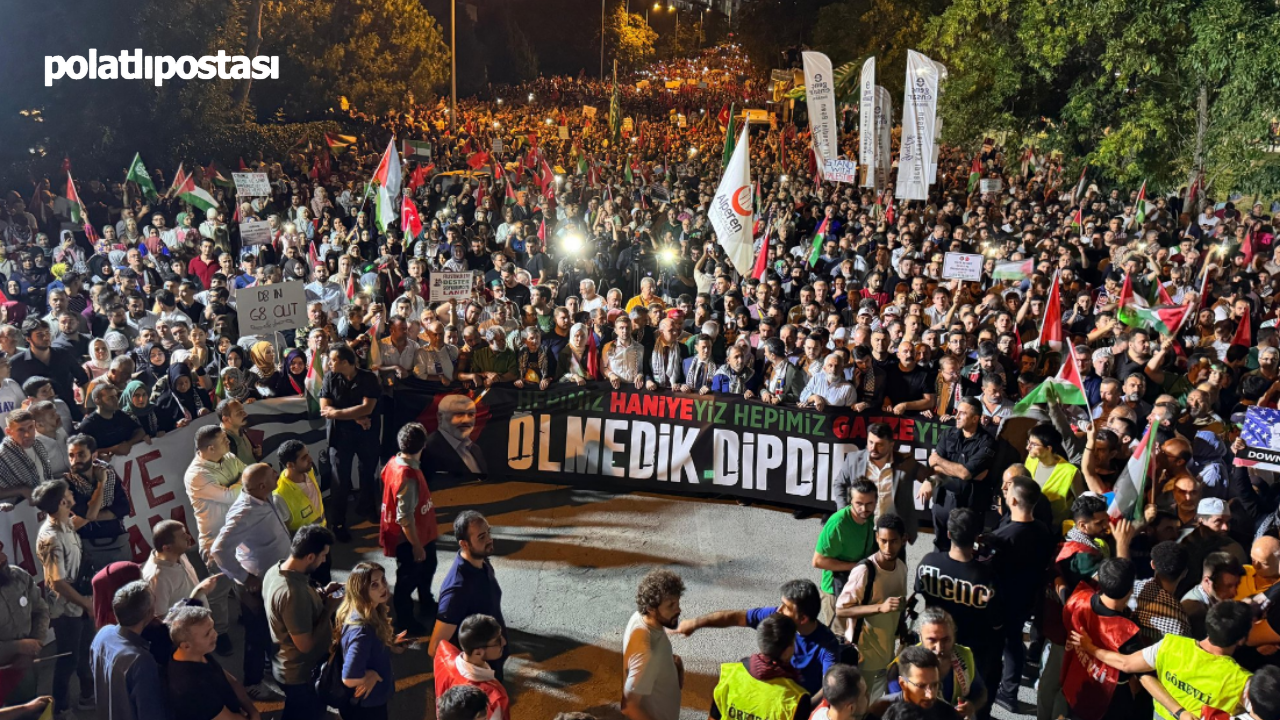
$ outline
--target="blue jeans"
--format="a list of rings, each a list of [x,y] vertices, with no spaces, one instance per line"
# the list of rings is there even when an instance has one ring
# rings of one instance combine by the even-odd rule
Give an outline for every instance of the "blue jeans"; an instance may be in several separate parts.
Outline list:
[[[316,693],[314,684],[307,682],[299,684],[280,684],[285,696],[284,708],[280,720],[315,720],[326,715],[327,711]]]

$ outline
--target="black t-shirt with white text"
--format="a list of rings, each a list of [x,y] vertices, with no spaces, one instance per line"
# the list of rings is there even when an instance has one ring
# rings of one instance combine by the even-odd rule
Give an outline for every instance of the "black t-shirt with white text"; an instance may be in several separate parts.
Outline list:
[[[1001,615],[1001,600],[996,590],[996,573],[989,563],[982,561],[959,562],[942,552],[931,552],[922,559],[917,569],[915,591],[923,596],[927,607],[941,607],[951,614],[957,625],[957,643],[971,648],[984,646],[993,640],[992,630],[1002,626],[1004,619]]]

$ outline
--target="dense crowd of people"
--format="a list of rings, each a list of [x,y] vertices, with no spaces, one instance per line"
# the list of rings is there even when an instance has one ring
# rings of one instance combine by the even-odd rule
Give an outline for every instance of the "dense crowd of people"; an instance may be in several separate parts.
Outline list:
[[[711,718],[989,718],[996,705],[1014,713],[1027,664],[1036,667],[1037,718],[1227,717],[1280,720],[1279,495],[1267,465],[1239,464],[1245,415],[1280,398],[1280,346],[1275,329],[1276,221],[1261,201],[1243,211],[1200,184],[1167,192],[1097,187],[1074,160],[986,144],[976,153],[944,147],[927,202],[895,202],[892,189],[817,182],[806,131],[785,112],[753,127],[750,139],[761,272],[732,266],[707,220],[731,124],[765,103],[764,87],[732,45],[652,68],[628,83],[550,77],[459,105],[455,119],[443,103],[376,117],[350,112],[356,142],[241,163],[270,177],[271,197],[237,197],[214,163],[191,174],[221,205],[200,215],[183,197],[113,180],[81,179],[78,206],[50,179],[8,193],[0,213],[4,299],[0,307],[0,502],[32,505],[43,514],[35,548],[44,584],[0,555],[0,663],[10,679],[0,719],[89,710],[112,720],[259,718],[256,702],[282,699],[285,720],[318,718],[327,703],[348,720],[385,718],[395,689],[394,657],[419,642],[433,658],[437,713],[442,720],[510,717],[504,674],[508,638],[491,529],[481,514],[464,509],[451,524],[460,551],[436,586],[438,525],[431,493],[444,476],[484,480],[488,469],[473,444],[474,403],[441,401],[438,433],[384,422],[400,388],[540,390],[595,381],[646,392],[736,395],[763,403],[884,415],[923,414],[949,426],[924,460],[897,452],[893,427],[876,421],[838,470],[811,564],[815,578],[785,582],[777,604],[679,619],[683,580],[665,568],[644,575],[624,637],[623,713],[633,720],[677,720],[685,670],[671,640],[707,628],[754,627],[759,651],[721,666]],[[190,433],[194,454],[184,479],[195,527],[165,519],[151,528],[151,556],[136,564],[128,538],[129,500],[109,460],[211,414]],[[247,404],[305,395],[327,426],[323,455],[292,439],[268,463],[245,429]],[[307,320],[293,332],[241,335],[235,291],[283,282],[306,283]],[[407,145],[397,221],[380,223],[366,185],[391,137]],[[375,522],[386,563],[360,562],[335,583],[329,553],[360,520]],[[426,282],[437,272],[473,272],[471,298],[432,302]],[[984,255],[981,281],[943,279],[947,252]],[[38,698],[35,667],[51,629],[56,643],[51,698]],[[245,627],[239,677],[224,670],[235,615]],[[1046,379],[1078,375],[1082,403],[1044,388]],[[243,244],[237,221],[267,220],[269,242]],[[855,157],[856,115],[843,111],[841,147]],[[910,572],[904,548],[920,541],[935,546]],[[1181,307],[1189,313],[1172,328],[1159,321]],[[1139,457],[1149,457],[1150,476],[1134,477]],[[1140,493],[1115,513],[1126,485]],[[1002,186],[981,193],[973,174]]]

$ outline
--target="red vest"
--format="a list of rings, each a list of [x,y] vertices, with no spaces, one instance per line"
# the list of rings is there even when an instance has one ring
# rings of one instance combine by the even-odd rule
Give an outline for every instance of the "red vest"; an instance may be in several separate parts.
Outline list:
[[[1063,694],[1076,716],[1084,720],[1099,720],[1105,715],[1119,681],[1119,671],[1088,656],[1077,649],[1067,651],[1063,661],[1061,681]],[[1063,612],[1063,622],[1068,632],[1079,631],[1086,633],[1099,648],[1116,651],[1139,632],[1138,626],[1127,618],[1117,616],[1101,617],[1091,609],[1091,602],[1096,590],[1082,582],[1069,598]]]
[[[424,546],[438,538],[438,527],[431,495],[424,477],[421,471],[407,466],[394,458],[384,466],[381,477],[384,488],[381,510],[379,540],[385,556],[394,557],[396,547],[405,540],[403,530],[396,520],[398,495],[403,483],[417,483],[418,504],[413,513],[413,520],[419,540]]]
[[[487,720],[510,720],[509,699],[505,688],[496,680],[477,683],[463,676],[457,669],[457,659],[460,655],[460,650],[447,641],[442,641],[438,646],[433,663],[436,698],[440,697],[450,688],[456,685],[473,685],[483,690],[488,699],[486,714]]]

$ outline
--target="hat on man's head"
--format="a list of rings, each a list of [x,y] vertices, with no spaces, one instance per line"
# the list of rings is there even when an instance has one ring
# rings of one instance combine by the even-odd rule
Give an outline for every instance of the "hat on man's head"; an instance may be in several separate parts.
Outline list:
[[[1214,516],[1231,515],[1230,511],[1225,501],[1219,498],[1204,498],[1199,503],[1197,510],[1197,515],[1202,516]]]

